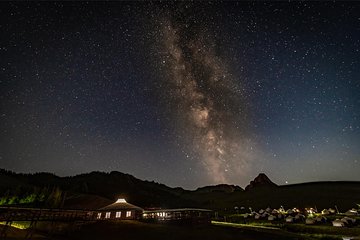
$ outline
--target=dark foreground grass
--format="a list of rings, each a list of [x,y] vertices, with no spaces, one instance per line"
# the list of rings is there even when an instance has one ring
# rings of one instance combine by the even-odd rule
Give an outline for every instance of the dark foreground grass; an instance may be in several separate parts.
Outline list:
[[[6,230],[7,233],[6,240],[14,240],[27,239],[25,238],[27,234],[28,233],[26,229],[20,229],[12,227],[8,227]],[[34,233],[31,239],[34,240],[44,240],[49,239],[45,236],[37,233]],[[0,224],[0,232],[2,232],[5,227],[5,226]],[[1,240],[2,240],[5,239],[0,237]]]
[[[316,235],[317,234],[321,234],[343,236],[360,236],[360,228],[358,227],[342,227],[344,228],[330,226],[316,225],[295,224],[285,224],[284,227],[287,231],[295,232],[299,232]]]
[[[253,229],[256,231],[266,232],[277,231],[286,232],[290,234],[293,233],[301,236],[307,239],[319,239],[324,240],[343,239],[344,236],[350,237],[360,236],[360,227],[345,227],[341,228],[335,227],[328,225],[313,225],[297,224],[293,223],[289,224],[274,224],[267,222],[256,222],[244,224],[223,222],[214,222],[214,224],[232,227],[236,227],[246,229]]]
[[[120,239],[125,240],[134,240],[138,239],[155,240],[163,239],[178,240],[189,240],[193,239],[216,240],[278,240],[309,240],[342,239],[339,235],[335,236],[330,234],[330,230],[322,228],[311,226],[292,225],[288,228],[280,229],[276,226],[271,227],[267,226],[255,226],[239,224],[223,223],[219,222],[212,225],[179,226],[175,225],[146,223],[135,221],[123,221],[119,222],[111,221],[102,221],[100,222],[89,223],[77,228],[68,229],[60,234],[54,234],[50,236],[46,234],[42,235],[36,234],[33,239],[71,240],[76,240],[80,239],[93,240],[116,240]],[[25,234],[25,230],[18,230],[12,229],[9,233],[9,239],[17,240],[24,239]],[[350,232],[344,229],[343,236],[356,236],[358,232]]]
[[[274,231],[257,231],[250,229],[243,229],[211,225],[205,226],[180,226],[160,224],[152,224],[133,221],[124,221],[120,222],[101,222],[89,224],[76,231],[71,233],[66,239],[73,240],[78,239],[97,240],[127,239],[132,240],[136,239],[157,240],[161,239],[182,240],[198,239],[213,240],[263,240],[283,240],[287,239],[292,240],[308,239],[308,238],[295,234],[285,232],[280,230]]]

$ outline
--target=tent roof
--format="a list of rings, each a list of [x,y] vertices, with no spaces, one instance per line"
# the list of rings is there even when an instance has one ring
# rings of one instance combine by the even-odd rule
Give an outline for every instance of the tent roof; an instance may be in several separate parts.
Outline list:
[[[123,199],[118,199],[115,203],[108,205],[102,208],[99,209],[102,210],[138,210],[143,211],[143,209],[132,204],[128,203]]]

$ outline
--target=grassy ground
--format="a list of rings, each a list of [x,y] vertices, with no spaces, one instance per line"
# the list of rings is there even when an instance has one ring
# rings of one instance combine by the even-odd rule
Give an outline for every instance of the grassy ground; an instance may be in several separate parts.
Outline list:
[[[8,227],[6,230],[7,235],[6,240],[16,240],[25,239],[25,238],[27,234],[27,230],[25,229],[21,229],[13,227]],[[32,237],[31,239],[36,240],[43,240],[48,239],[43,235],[35,233]],[[5,227],[4,225],[0,224],[0,232],[2,232],[2,231]]]
[[[270,240],[274,239],[279,240],[310,240],[341,239],[341,236],[356,236],[360,235],[360,228],[335,228],[328,226],[309,226],[301,224],[290,224],[282,226],[270,225],[239,224],[219,222],[215,222],[211,225],[193,226],[182,226],[162,224],[154,224],[135,221],[107,222],[101,222],[89,223],[71,231],[64,231],[62,235],[55,235],[46,237],[43,235],[36,234],[33,239],[37,239],[76,240],[80,239],[93,240],[111,240],[115,239],[130,240],[142,239],[153,240],[163,239],[180,240],[202,239],[209,240]],[[8,231],[8,239],[18,240],[24,239],[27,230],[10,228]],[[0,224],[0,232],[2,228]]]
[[[224,223],[220,222],[215,224],[226,226],[236,227],[243,228],[250,228],[257,229],[260,231],[264,231],[267,229],[277,229],[291,233],[295,233],[307,238],[312,239],[341,239],[345,236],[360,236],[360,226],[337,228],[339,227],[334,227],[329,223],[326,225],[306,225],[302,223],[289,223],[271,222],[264,220],[259,220],[257,221],[249,221],[245,223]]]
[[[360,228],[358,227],[346,227],[342,228],[330,226],[314,225],[294,224],[286,224],[285,223],[284,228],[285,229],[292,232],[300,232],[317,235],[318,234],[323,234],[337,236],[360,236]]]
[[[248,229],[232,228],[214,225],[202,226],[179,226],[160,224],[152,224],[133,221],[124,221],[116,223],[117,222],[108,223],[102,222],[91,224],[84,226],[79,230],[74,232],[66,238],[70,240],[75,239],[99,240],[105,239],[109,240],[114,239],[127,239],[131,240],[138,239],[156,240],[161,239],[181,240],[188,239],[225,240],[237,240],[241,239],[248,240],[258,240],[263,239],[270,240],[274,239],[279,240],[285,239],[294,240],[307,239],[296,234],[288,233],[280,230],[274,231],[260,231],[252,229]]]

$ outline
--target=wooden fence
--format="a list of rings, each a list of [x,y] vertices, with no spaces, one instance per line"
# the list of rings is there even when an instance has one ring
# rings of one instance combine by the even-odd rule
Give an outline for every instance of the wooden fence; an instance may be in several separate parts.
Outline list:
[[[7,207],[6,207],[0,207],[0,220],[3,224],[2,230],[0,232],[0,239],[6,239],[8,227],[14,222],[29,222],[29,227],[26,235],[26,239],[31,239],[32,236],[37,223],[41,221],[48,222],[52,225],[57,222],[64,222],[73,223],[80,222],[97,221],[97,214],[101,211],[85,210],[78,210],[56,209],[34,208]]]

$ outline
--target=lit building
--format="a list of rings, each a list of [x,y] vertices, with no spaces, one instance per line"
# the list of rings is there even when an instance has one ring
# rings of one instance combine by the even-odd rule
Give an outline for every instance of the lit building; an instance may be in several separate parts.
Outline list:
[[[97,215],[97,219],[101,220],[108,219],[116,220],[116,219],[120,220],[133,219],[138,219],[142,217],[143,209],[134,205],[127,203],[125,199],[118,199],[115,203],[111,204],[100,209]]]
[[[181,209],[166,209],[150,210],[144,211],[143,215],[143,219],[151,220],[155,220],[161,222],[167,222],[188,223],[194,224],[203,223],[210,223],[211,221],[212,210],[203,209],[187,208],[183,208]]]
[[[166,209],[146,210],[126,202],[126,199],[119,199],[114,203],[99,209],[95,215],[97,220],[141,220],[139,219],[146,220],[155,221],[161,223],[171,222],[178,223],[195,224],[210,223],[211,219],[212,211],[205,209],[188,208],[174,209]]]

